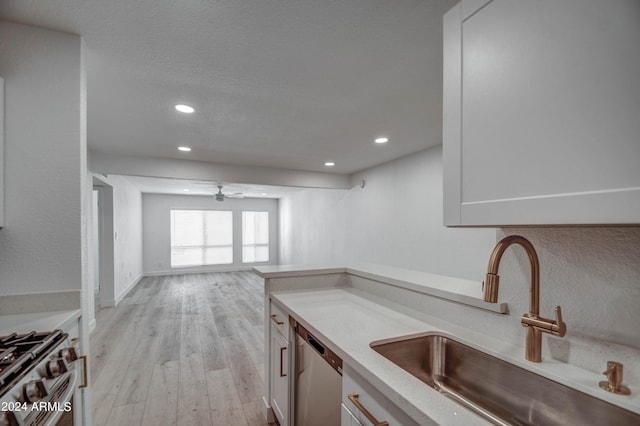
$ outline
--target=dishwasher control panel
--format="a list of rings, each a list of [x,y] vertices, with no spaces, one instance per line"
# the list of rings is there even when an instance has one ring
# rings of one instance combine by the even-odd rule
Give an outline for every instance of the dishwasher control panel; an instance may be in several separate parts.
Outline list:
[[[296,333],[300,336],[335,370],[342,376],[342,359],[322,343],[303,326],[299,323],[296,323],[295,327]]]

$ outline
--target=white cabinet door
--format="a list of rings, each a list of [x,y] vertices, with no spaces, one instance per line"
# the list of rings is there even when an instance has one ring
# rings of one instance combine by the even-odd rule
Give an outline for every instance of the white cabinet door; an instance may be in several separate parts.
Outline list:
[[[271,342],[270,346],[271,362],[270,376],[271,378],[271,405],[275,415],[281,426],[285,426],[288,424],[289,410],[289,343],[287,339],[279,333],[276,325],[272,325],[271,330]]]
[[[443,142],[446,225],[636,224],[640,222],[640,51],[639,2],[622,0],[550,0],[532,1],[494,0],[475,11],[468,9],[474,2],[465,1],[446,14],[444,24],[444,101]]]
[[[357,419],[342,402],[341,407],[341,426],[362,426],[362,422],[361,424]]]
[[[342,391],[342,404],[351,415],[356,418],[356,423],[351,423],[357,425],[369,425],[382,422],[388,422],[389,426],[418,426],[418,424],[387,398],[377,389],[356,372],[349,365],[343,364]],[[342,409],[342,426],[345,426],[345,408]],[[365,412],[371,416],[373,420],[370,420]],[[349,398],[351,395],[355,402]]]

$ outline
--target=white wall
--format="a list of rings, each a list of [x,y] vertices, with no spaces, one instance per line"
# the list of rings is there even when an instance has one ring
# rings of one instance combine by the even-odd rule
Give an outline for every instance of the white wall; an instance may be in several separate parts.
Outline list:
[[[640,349],[640,238],[640,227],[584,227],[558,228],[506,228],[498,230],[496,238],[500,239],[507,235],[518,234],[530,240],[536,249],[540,263],[540,314],[544,317],[553,318],[553,307],[560,305],[568,330],[566,339],[550,339],[550,349],[554,351],[554,357],[596,371],[605,365],[589,365],[592,359],[612,350],[612,343],[636,348],[634,361],[618,360],[631,368],[628,372],[625,367],[625,375],[640,382],[640,360],[637,349]],[[521,339],[524,343],[524,334],[518,325],[517,318],[529,310],[529,265],[525,251],[516,246],[506,251],[500,266],[500,299],[509,302],[510,315],[503,320],[513,323],[512,339]],[[623,354],[633,352],[618,351]],[[496,336],[502,338],[511,336]]]
[[[307,189],[280,199],[280,264],[297,264],[342,263],[347,257],[346,243],[348,238],[346,217],[350,190]]]
[[[105,269],[111,270],[102,272],[102,278],[108,282],[101,281],[100,285],[110,288],[101,288],[100,303],[104,306],[114,306],[121,301],[143,276],[142,271],[142,195],[139,190],[122,176],[99,176],[88,174],[86,191],[87,195],[87,217],[93,217],[93,223],[88,226],[87,241],[92,253],[89,257],[89,277],[86,292],[87,306],[86,317],[90,327],[95,327],[94,284],[97,280],[97,275],[101,272],[95,256],[98,245],[104,250],[99,254],[103,261]],[[110,212],[101,219],[106,222],[110,222],[110,226],[101,224],[107,230],[113,230],[112,240],[105,244],[99,244],[98,227],[94,220],[98,215],[93,197],[93,191],[94,185],[101,188],[100,202],[107,205]],[[111,260],[105,260],[108,255],[107,248],[111,253]]]
[[[352,261],[364,261],[471,279],[482,278],[479,272],[486,268],[489,254],[495,243],[495,229],[455,229],[442,226],[442,182],[441,147],[436,147],[356,174],[353,178],[353,188],[349,190],[307,189],[281,200],[280,214],[283,222],[290,222],[289,226],[281,225],[281,264],[326,263]],[[365,180],[365,188],[359,186],[360,180]]]
[[[278,200],[272,199],[232,199],[228,198],[221,202],[216,201],[212,196],[192,196],[149,194],[143,194],[143,230],[144,274],[153,275],[248,269],[255,264],[245,264],[241,262],[241,210],[268,211],[270,218],[270,258],[269,262],[262,264],[278,264]],[[234,263],[229,265],[171,268],[170,251],[170,209],[221,210],[233,210],[234,232],[234,240],[240,243],[234,245]]]
[[[0,26],[0,73],[5,80],[5,227],[0,232],[0,295],[73,290],[80,290],[86,277],[86,243],[84,239],[84,184],[86,177],[86,96],[82,58],[83,44],[79,36],[1,21]]]
[[[92,202],[91,206],[92,212],[91,237],[92,237],[91,249],[93,250],[93,254],[91,257],[93,269],[92,274],[93,288],[96,293],[99,289],[100,279],[99,262],[100,256],[99,231],[100,233],[99,213],[99,198],[98,191],[92,188]]]
[[[88,333],[92,332],[96,325],[95,316],[95,309],[94,286],[93,281],[95,273],[99,271],[99,267],[96,249],[96,243],[99,241],[97,236],[98,228],[95,224],[94,220],[98,213],[96,209],[97,205],[97,197],[94,201],[91,172],[87,171],[87,176],[84,182],[86,196],[85,197],[85,212],[87,220],[86,227],[87,273],[87,279],[83,291],[84,306],[83,311],[83,319],[87,325],[87,329]]]
[[[553,307],[561,304],[568,331],[567,339],[552,339],[547,348],[553,350],[554,357],[594,370],[601,369],[599,356],[610,351],[613,344],[640,349],[640,227],[503,228],[446,228],[442,226],[442,175],[441,148],[434,148],[363,172],[354,177],[354,183],[365,178],[366,188],[355,187],[348,191],[309,190],[294,194],[281,202],[281,217],[290,218],[291,226],[283,229],[282,264],[366,261],[475,280],[481,285],[494,244],[506,235],[519,234],[531,240],[538,252],[541,270],[541,316],[553,317]],[[509,342],[525,342],[518,318],[529,309],[529,266],[526,255],[520,247],[513,247],[506,252],[500,266],[501,284],[499,300],[509,303],[509,314],[504,316],[485,314],[467,308],[456,311],[455,322]],[[635,352],[622,349],[615,351],[632,365],[640,365],[630,360]],[[327,235],[317,231],[318,224],[324,229],[339,229],[327,245]],[[629,373],[640,381],[640,373]],[[346,250],[334,250],[343,243]]]
[[[128,293],[143,275],[143,260],[142,221],[142,193],[122,176],[109,176],[107,182],[113,187],[114,255],[114,295],[117,303]]]

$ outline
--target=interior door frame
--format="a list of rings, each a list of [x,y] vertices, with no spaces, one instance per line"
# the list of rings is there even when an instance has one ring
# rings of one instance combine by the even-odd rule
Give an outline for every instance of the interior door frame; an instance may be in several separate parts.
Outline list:
[[[102,179],[99,176],[93,175],[93,189],[97,191],[98,195],[98,206],[99,252],[99,302],[101,307],[111,307],[115,306],[114,270],[114,225],[113,202],[113,188],[107,181]]]

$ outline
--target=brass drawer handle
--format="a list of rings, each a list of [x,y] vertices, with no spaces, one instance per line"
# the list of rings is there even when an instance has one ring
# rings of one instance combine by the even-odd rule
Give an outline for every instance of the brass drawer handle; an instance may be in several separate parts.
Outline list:
[[[370,422],[375,426],[389,426],[389,423],[386,421],[380,422],[360,403],[358,399],[359,395],[358,393],[352,393],[348,395],[348,398],[356,407],[367,419]]]
[[[285,377],[288,375],[285,373],[283,373],[283,352],[288,348],[286,347],[281,347],[280,350],[280,377]]]
[[[277,324],[275,325],[283,325],[284,323],[283,321],[279,321],[276,314],[272,314],[274,315],[271,315],[271,319]]]
[[[87,363],[88,363],[86,355],[82,355],[77,358],[82,361],[83,365],[83,378],[82,382],[79,387],[80,388],[86,388],[88,385],[88,378]]]

